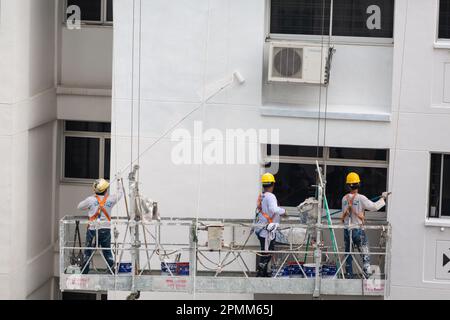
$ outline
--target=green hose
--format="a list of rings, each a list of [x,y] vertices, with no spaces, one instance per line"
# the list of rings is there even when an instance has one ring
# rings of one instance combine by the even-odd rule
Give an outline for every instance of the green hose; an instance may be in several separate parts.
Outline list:
[[[328,201],[327,200],[326,195],[324,195],[324,202],[325,208],[327,215],[327,220],[330,232],[333,248],[335,255],[337,270],[339,270],[341,266],[340,265],[340,260],[337,253],[338,251],[337,242],[335,237],[335,233],[333,229],[330,227],[332,226],[331,215],[329,209]]]
[[[304,258],[304,262],[302,263],[306,264],[307,256],[309,248],[310,240],[310,234],[308,234],[306,249],[305,255]]]

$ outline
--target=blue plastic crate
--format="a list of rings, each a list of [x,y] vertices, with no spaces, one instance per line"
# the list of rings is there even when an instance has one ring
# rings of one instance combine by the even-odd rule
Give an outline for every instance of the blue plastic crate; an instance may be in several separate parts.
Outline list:
[[[322,277],[334,277],[336,275],[337,271],[337,266],[335,265],[323,265],[321,271]]]
[[[161,274],[164,275],[170,275],[172,272],[172,275],[176,275],[177,273],[177,265],[176,263],[172,263],[166,262],[168,263],[161,262]],[[170,273],[169,271],[170,269]]]
[[[132,263],[126,262],[128,263],[121,263],[119,264],[119,268],[118,272],[121,273],[131,273],[132,271]]]
[[[289,266],[286,266],[282,268],[278,274],[277,278],[278,277],[289,277]],[[280,267],[274,267],[272,270],[272,277],[275,277],[279,268]]]
[[[295,262],[294,263],[290,263],[288,267],[289,269],[289,273],[290,277],[303,277],[303,273],[302,271],[303,267]]]
[[[310,278],[314,278],[316,275],[316,265],[314,264],[305,264],[303,267],[304,271],[306,275],[306,277]]]
[[[188,276],[189,274],[189,266],[190,266],[188,262],[178,262],[180,263],[176,263],[176,274],[179,276]]]

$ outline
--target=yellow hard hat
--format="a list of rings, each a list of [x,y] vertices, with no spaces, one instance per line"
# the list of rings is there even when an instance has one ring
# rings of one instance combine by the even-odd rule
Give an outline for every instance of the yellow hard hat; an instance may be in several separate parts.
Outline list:
[[[360,178],[358,174],[354,172],[352,172],[347,175],[346,182],[348,184],[357,184],[361,182]]]
[[[95,193],[102,193],[106,191],[109,187],[110,186],[109,182],[104,179],[97,179],[93,184],[93,188]]]
[[[275,183],[275,178],[271,173],[267,173],[263,175],[261,179],[262,184],[268,184]]]

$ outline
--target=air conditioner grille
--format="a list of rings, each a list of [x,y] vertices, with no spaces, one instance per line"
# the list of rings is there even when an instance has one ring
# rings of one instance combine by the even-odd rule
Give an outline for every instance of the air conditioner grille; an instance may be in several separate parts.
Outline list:
[[[274,49],[273,64],[274,72],[274,76],[277,76],[285,78],[302,78],[303,48],[282,48],[276,47]]]

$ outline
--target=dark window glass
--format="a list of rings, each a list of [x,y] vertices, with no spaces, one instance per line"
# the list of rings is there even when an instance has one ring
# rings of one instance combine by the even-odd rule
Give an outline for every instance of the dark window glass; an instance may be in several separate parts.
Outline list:
[[[429,210],[429,216],[435,218],[439,217],[440,203],[440,199],[441,177],[442,155],[438,154],[431,154],[431,164],[430,183],[430,187]]]
[[[68,178],[93,179],[97,179],[99,174],[99,150],[100,140],[97,138],[71,137],[65,137],[65,172],[64,176]]]
[[[290,207],[295,207],[309,197],[315,196],[315,190],[312,186],[316,184],[316,166],[312,164],[290,164],[280,163],[278,172],[275,177],[277,182],[275,186],[274,193],[281,206]]]
[[[105,139],[105,145],[104,164],[104,178],[109,180],[110,178],[110,167],[111,149],[111,140],[109,139]]]
[[[99,132],[110,133],[111,131],[111,123],[94,122],[72,121],[66,121],[65,126],[65,130],[68,131],[74,131],[95,132]]]
[[[102,19],[101,14],[102,0],[68,0],[67,2],[67,6],[76,5],[80,7],[81,11],[81,19],[84,21],[101,21]]]
[[[388,151],[380,149],[368,149],[346,148],[336,148],[332,147],[334,148],[330,148],[330,158],[339,159],[365,160],[370,160],[387,161],[387,157]]]
[[[113,0],[108,0],[107,3],[107,21],[113,21]]]
[[[387,188],[387,168],[367,168],[355,167],[333,166],[327,166],[327,177],[326,175],[327,185],[326,194],[330,209],[340,209],[342,206],[342,198],[349,192],[346,188],[345,180],[348,173],[355,172],[359,174],[361,178],[361,186],[360,193],[373,200],[379,200],[373,198],[380,196]]]
[[[271,0],[271,33],[280,34],[293,34],[316,35],[329,35],[330,11],[330,0]]]
[[[335,0],[333,10],[333,35],[355,37],[370,37],[393,38],[394,4],[394,0]]]
[[[278,145],[278,156],[303,157],[323,157],[323,148],[321,147],[306,146],[284,145]],[[268,145],[267,148],[267,153],[270,157],[270,155],[277,155],[276,146]]]
[[[442,181],[442,205],[441,216],[450,216],[450,155],[445,155],[444,158],[443,170]]]
[[[439,35],[438,37],[442,39],[450,39],[450,0],[440,0],[440,4],[439,25]]]

